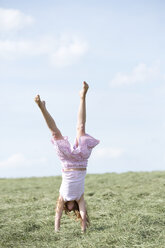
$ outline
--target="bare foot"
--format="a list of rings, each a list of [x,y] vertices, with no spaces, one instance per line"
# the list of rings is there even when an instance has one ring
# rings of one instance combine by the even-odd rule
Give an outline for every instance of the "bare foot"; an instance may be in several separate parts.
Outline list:
[[[88,85],[84,80],[83,85],[83,87],[81,91],[79,92],[80,94],[81,99],[82,98],[85,97],[85,96],[87,92],[89,87]]]
[[[37,95],[34,100],[35,100],[35,101],[40,108],[45,107],[45,101],[41,101],[40,97],[41,96]]]

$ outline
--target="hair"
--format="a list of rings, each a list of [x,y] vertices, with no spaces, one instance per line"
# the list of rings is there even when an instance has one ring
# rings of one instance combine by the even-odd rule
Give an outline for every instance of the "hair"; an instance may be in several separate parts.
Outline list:
[[[82,218],[80,214],[79,206],[77,202],[78,201],[74,201],[74,206],[72,210],[70,210],[68,209],[67,202],[64,202],[63,210],[67,216],[68,215],[70,217],[72,217],[71,212],[73,212],[75,217],[76,222],[77,221],[81,221],[80,222],[82,226]],[[62,203],[60,197],[58,197],[56,206],[56,210],[57,212],[60,207]],[[90,222],[87,210],[86,208],[86,226],[89,227],[90,223]]]

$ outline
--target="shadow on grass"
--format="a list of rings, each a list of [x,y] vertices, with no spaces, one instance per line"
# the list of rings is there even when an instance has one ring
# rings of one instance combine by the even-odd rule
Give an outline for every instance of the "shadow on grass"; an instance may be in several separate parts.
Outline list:
[[[34,223],[27,223],[27,226],[26,224],[24,228],[25,232],[35,232],[33,231],[38,230],[42,227],[41,226]]]
[[[103,225],[101,226],[93,226],[89,228],[90,232],[100,231],[104,231],[110,228],[110,226],[108,225]]]

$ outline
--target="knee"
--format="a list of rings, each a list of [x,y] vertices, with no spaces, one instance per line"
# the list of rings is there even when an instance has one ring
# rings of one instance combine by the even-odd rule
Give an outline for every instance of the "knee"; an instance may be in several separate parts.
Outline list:
[[[54,138],[54,139],[58,139],[61,138],[62,135],[61,134],[59,130],[55,131],[53,131],[52,134]]]
[[[79,124],[77,127],[77,131],[80,132],[85,131],[85,124]]]

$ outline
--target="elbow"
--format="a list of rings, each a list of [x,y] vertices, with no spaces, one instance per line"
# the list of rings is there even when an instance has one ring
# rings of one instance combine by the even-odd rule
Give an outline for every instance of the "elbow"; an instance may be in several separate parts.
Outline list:
[[[55,218],[56,222],[60,222],[61,216],[56,215]]]
[[[86,222],[87,218],[86,213],[86,211],[80,211],[81,218],[82,222]]]

